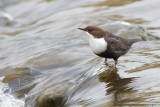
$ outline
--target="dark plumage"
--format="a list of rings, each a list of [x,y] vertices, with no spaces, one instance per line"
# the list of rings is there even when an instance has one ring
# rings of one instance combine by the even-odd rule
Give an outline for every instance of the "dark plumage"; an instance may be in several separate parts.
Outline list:
[[[104,38],[105,42],[107,43],[106,48],[103,52],[97,53],[99,54],[95,53],[95,54],[101,57],[104,57],[105,59],[105,63],[107,60],[107,58],[113,58],[115,61],[115,67],[118,61],[118,58],[128,52],[128,51],[133,43],[140,41],[141,40],[135,39],[127,39],[119,37],[109,32],[105,31],[98,27],[94,26],[88,26],[85,28],[77,28],[79,29],[87,32],[93,36],[93,38],[98,40],[99,39]]]

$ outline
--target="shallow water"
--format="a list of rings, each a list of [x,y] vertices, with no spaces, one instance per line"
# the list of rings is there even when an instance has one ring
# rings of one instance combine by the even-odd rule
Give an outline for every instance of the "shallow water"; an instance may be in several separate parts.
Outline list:
[[[0,0],[0,76],[4,77],[0,85],[0,91],[2,90],[0,97],[0,105],[5,104],[9,107],[12,107],[12,104],[20,104],[16,106],[23,107],[24,105],[30,107],[37,106],[37,102],[41,99],[43,94],[51,89],[56,96],[59,90],[62,90],[64,99],[59,103],[68,107],[94,107],[117,106],[127,106],[137,104],[142,104],[159,106],[160,102],[160,93],[159,89],[160,83],[159,79],[160,67],[160,27],[159,23],[160,21],[159,8],[160,0],[154,0],[154,2],[148,0],[98,0],[82,0],[78,1],[74,0]],[[145,41],[134,44],[129,52],[125,55],[119,58],[119,62],[116,69],[111,72],[110,71],[113,64],[113,60],[108,61],[110,67],[106,66],[103,58],[100,58],[93,54],[89,47],[87,35],[76,28],[80,27],[84,27],[91,24],[99,26],[104,29],[125,38],[139,38]],[[10,96],[8,97],[3,97],[8,100],[1,100],[3,96]],[[4,90],[5,86],[9,87]]]

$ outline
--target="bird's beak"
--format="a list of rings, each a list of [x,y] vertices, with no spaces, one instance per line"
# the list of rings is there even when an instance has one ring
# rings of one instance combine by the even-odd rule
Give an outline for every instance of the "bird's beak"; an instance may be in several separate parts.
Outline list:
[[[83,28],[77,28],[84,31],[86,30]]]

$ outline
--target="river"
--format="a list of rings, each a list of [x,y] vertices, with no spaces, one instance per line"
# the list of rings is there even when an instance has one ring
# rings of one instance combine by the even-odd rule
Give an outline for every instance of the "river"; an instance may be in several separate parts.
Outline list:
[[[51,94],[54,96],[51,96],[56,107],[64,106],[65,107],[102,107],[125,106],[139,106],[143,105],[150,106],[160,106],[160,42],[160,13],[159,0],[0,0],[0,94],[0,107],[42,107],[40,106],[47,107],[42,104],[44,98],[51,97],[46,95]],[[144,40],[134,44],[129,52],[125,55],[119,58],[119,62],[116,69],[111,72],[108,71],[115,62],[111,59],[108,60],[109,66],[104,65],[104,59],[94,55],[89,46],[88,41],[88,36],[83,32],[77,29],[79,27],[85,27],[88,25],[96,25],[119,36],[126,38],[136,38]]]

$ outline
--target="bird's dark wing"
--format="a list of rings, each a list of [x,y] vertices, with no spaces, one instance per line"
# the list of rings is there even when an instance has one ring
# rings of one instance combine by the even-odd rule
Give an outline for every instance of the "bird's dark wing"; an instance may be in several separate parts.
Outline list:
[[[117,57],[117,58],[124,54],[129,50],[130,46],[128,46],[127,41],[127,40],[114,35],[115,36],[109,36],[104,40],[106,40],[108,44],[107,49],[110,53],[116,55],[115,57]]]
[[[118,51],[125,50],[127,49],[127,45],[126,41],[121,38],[117,37],[116,38],[114,37],[108,37],[107,39],[107,43],[110,45],[110,49],[111,47],[114,51]]]

